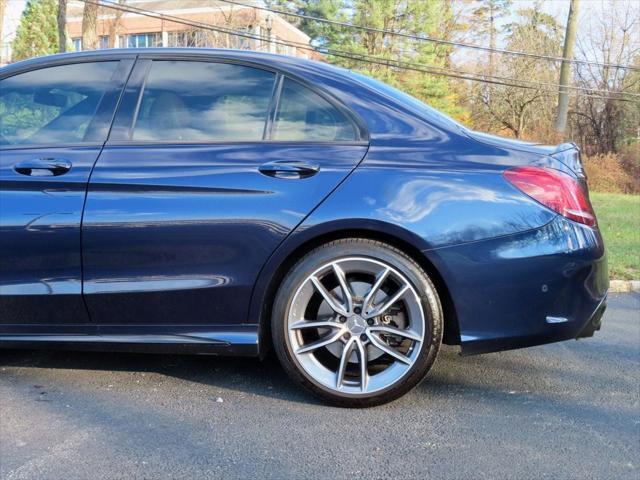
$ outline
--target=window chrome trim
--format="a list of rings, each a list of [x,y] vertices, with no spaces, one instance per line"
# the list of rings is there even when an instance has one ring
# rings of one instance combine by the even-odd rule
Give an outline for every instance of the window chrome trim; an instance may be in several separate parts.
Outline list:
[[[86,63],[109,62],[126,60],[130,59],[135,60],[139,54],[133,53],[114,52],[106,50],[95,51],[79,52],[65,54],[53,55],[49,58],[45,57],[37,57],[5,66],[0,68],[0,81],[16,75],[46,68],[53,67]]]
[[[81,143],[76,142],[68,143],[29,144],[7,145],[0,146],[0,151],[13,151],[28,150],[51,149],[74,148],[91,148],[102,147],[105,141],[93,141]]]
[[[236,145],[287,145],[298,146],[302,145],[333,146],[369,146],[369,141],[335,141],[301,140],[252,140],[232,141],[228,140],[220,141],[179,141],[131,140],[113,140],[108,142],[108,147],[115,147],[138,146],[144,147],[161,146],[173,146],[177,147],[190,146],[198,147]]]

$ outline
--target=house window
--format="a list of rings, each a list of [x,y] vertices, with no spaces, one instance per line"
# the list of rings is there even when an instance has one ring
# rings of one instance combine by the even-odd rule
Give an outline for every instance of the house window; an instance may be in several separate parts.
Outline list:
[[[99,38],[99,47],[100,49],[104,49],[109,48],[109,35],[101,35]]]
[[[271,28],[266,28],[259,25],[258,34],[260,38],[259,42],[260,48],[265,51],[269,50],[270,41],[271,37]]]
[[[137,48],[154,47],[158,47],[162,46],[162,36],[160,32],[154,33],[134,34],[123,36],[120,41],[120,46],[124,48]]]
[[[276,46],[276,53],[284,55],[294,55],[295,52],[291,46],[282,44],[283,43],[277,43]],[[277,38],[276,36],[276,40],[280,40]]]
[[[106,35],[99,36],[98,47],[100,49],[104,49],[109,48],[109,37],[110,36]],[[72,38],[72,42],[74,51],[82,51],[82,37]]]
[[[213,46],[207,33],[207,32],[199,30],[189,30],[185,31],[169,32],[167,36],[167,47],[208,47]]]

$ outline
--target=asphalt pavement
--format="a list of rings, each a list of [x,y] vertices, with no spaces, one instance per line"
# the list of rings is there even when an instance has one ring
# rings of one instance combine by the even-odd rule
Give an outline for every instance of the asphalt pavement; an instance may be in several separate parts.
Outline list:
[[[371,409],[355,410],[326,407],[291,383],[273,358],[266,360],[209,357],[39,351],[0,351],[0,479],[231,478],[469,478],[478,479],[519,478],[582,478],[640,479],[640,293],[612,295],[602,328],[594,338],[473,357],[460,357],[455,348],[445,347],[424,383],[395,403]]]

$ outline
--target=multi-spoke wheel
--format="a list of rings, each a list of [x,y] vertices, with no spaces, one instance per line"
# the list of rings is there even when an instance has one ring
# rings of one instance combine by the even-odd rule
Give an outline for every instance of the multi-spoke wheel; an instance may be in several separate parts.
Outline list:
[[[387,402],[405,393],[422,379],[435,359],[442,335],[442,313],[435,289],[424,271],[411,259],[396,249],[376,241],[361,239],[344,239],[324,245],[309,253],[289,272],[278,293],[273,311],[273,333],[276,350],[283,364],[292,376],[315,393],[332,402],[347,406],[367,406]]]

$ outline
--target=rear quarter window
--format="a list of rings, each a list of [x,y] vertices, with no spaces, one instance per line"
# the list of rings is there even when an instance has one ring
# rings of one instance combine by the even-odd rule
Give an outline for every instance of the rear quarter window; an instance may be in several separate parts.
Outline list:
[[[283,141],[353,141],[357,139],[357,132],[351,121],[337,108],[321,96],[302,85],[289,79],[285,79],[276,116],[272,139]]]

